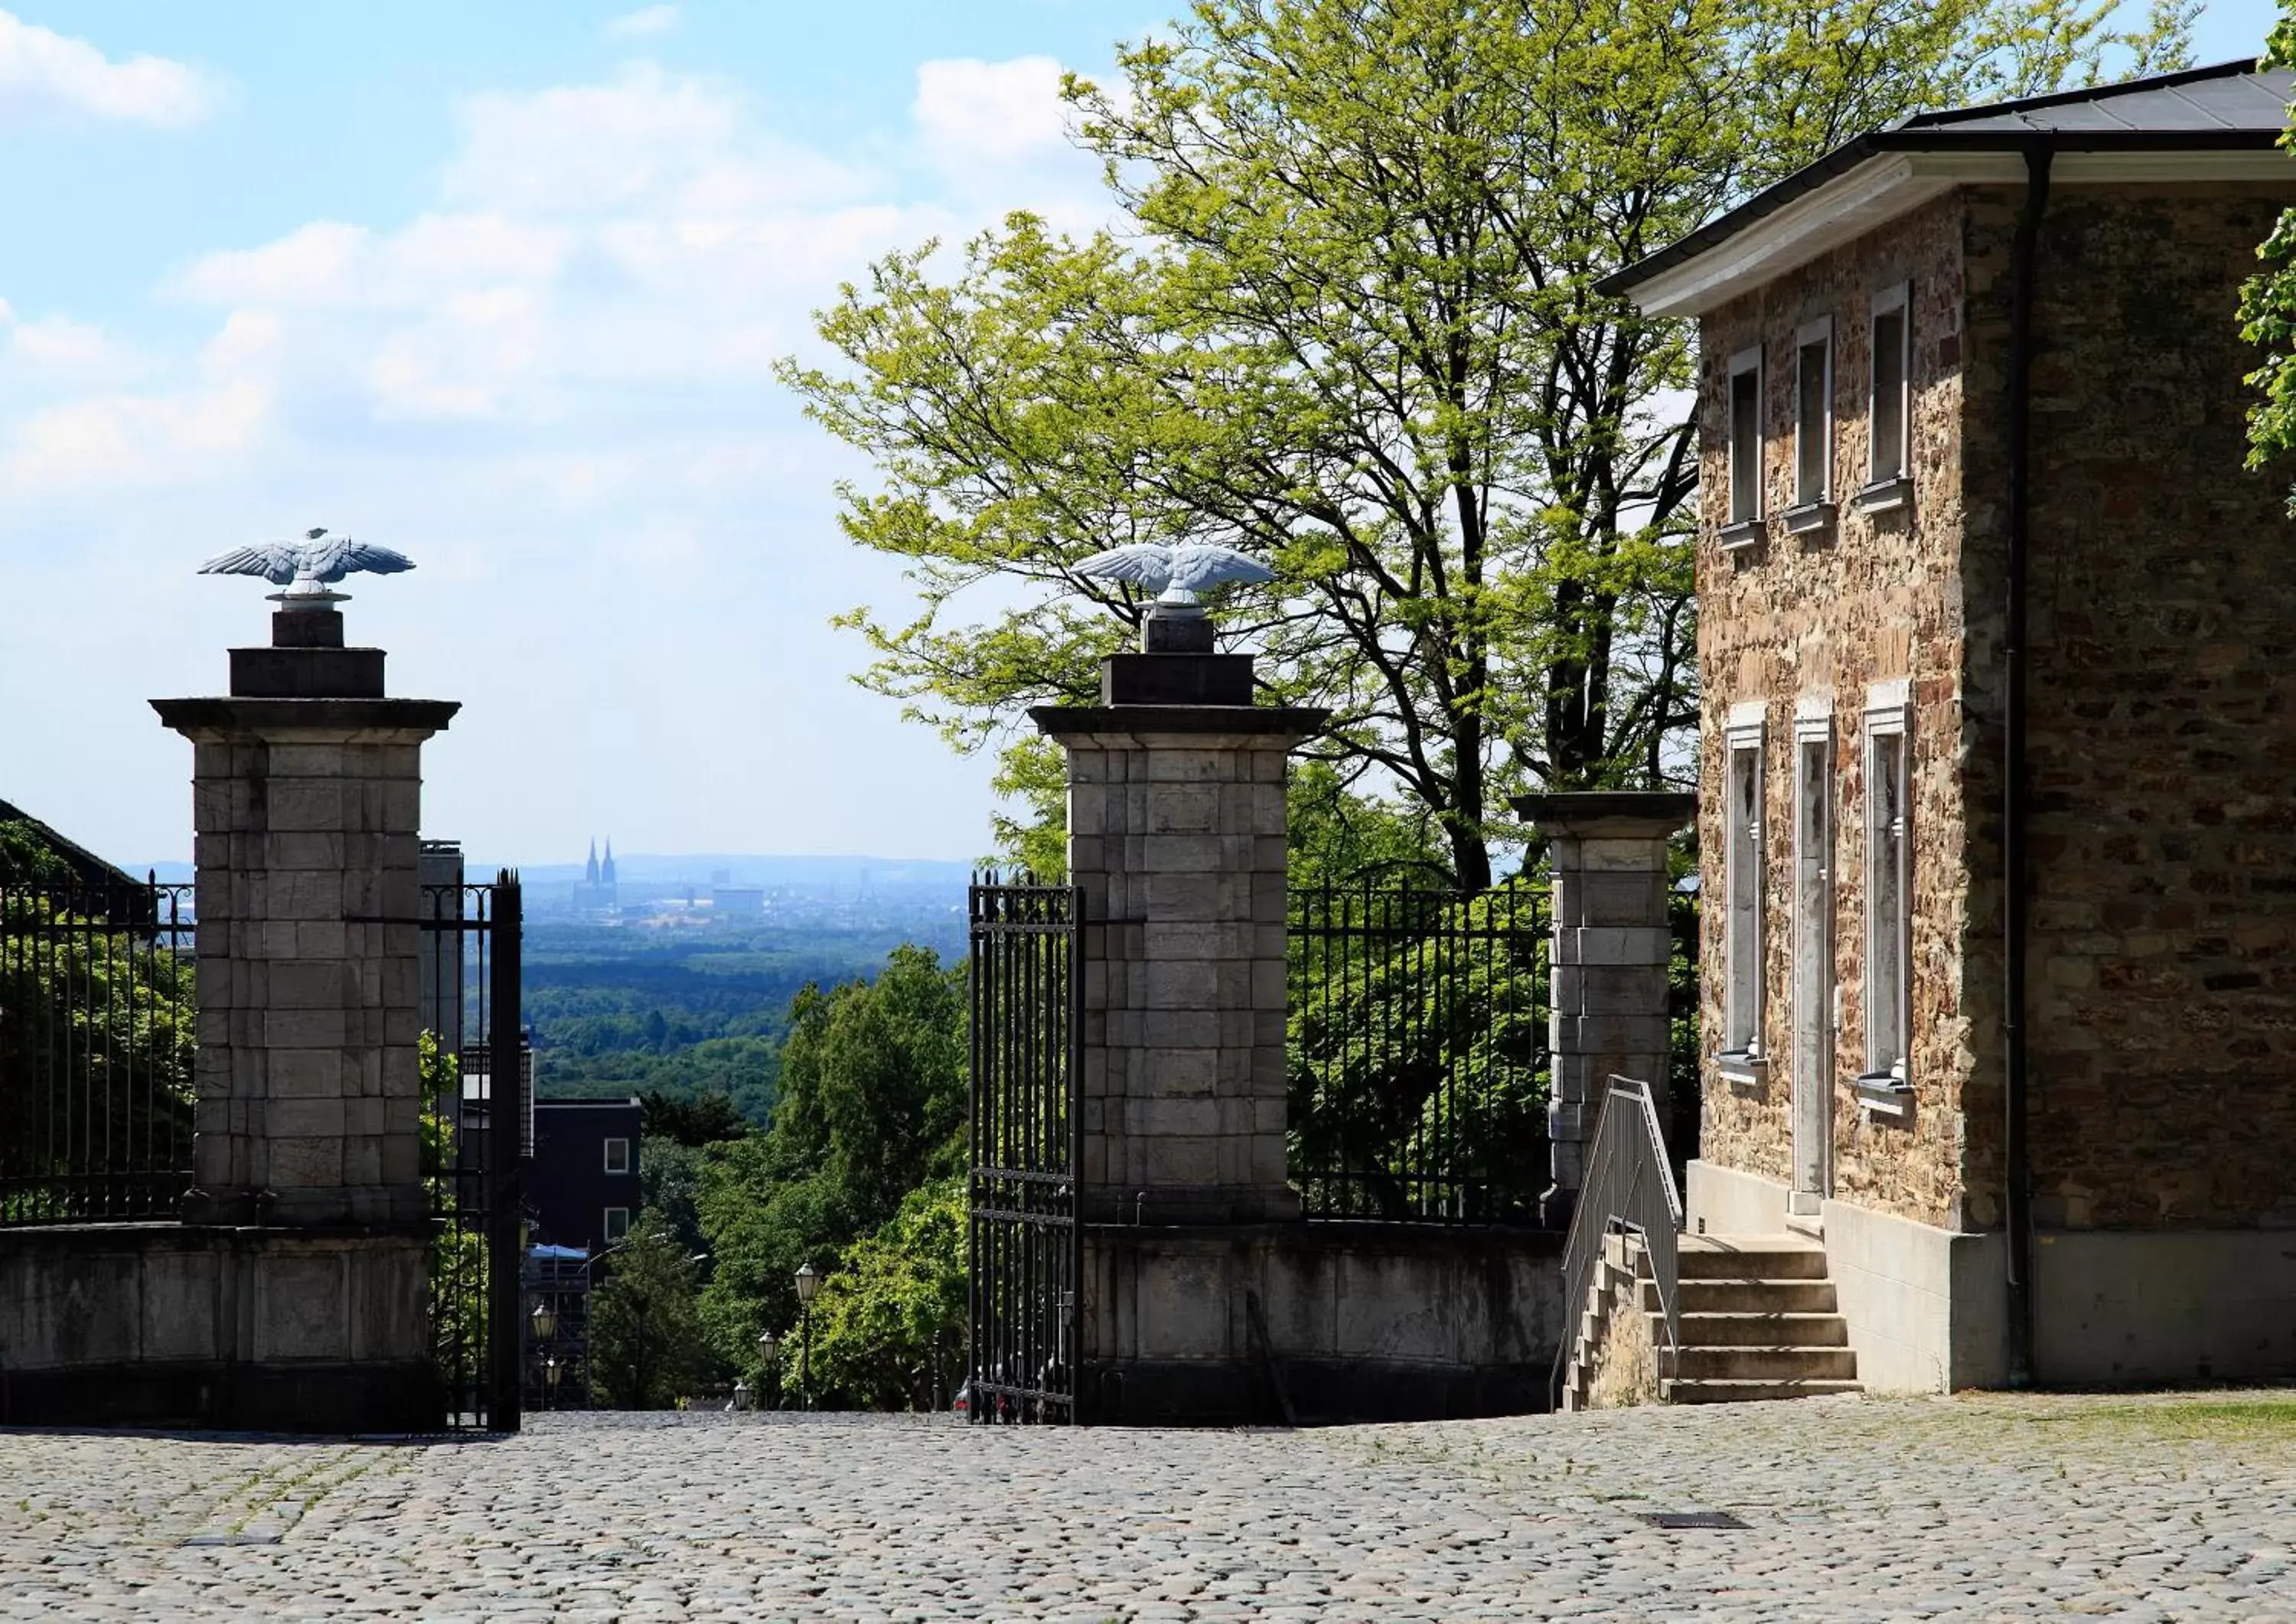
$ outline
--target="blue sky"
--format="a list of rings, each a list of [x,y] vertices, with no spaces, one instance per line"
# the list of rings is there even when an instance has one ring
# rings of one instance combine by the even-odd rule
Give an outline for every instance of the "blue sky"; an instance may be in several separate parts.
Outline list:
[[[179,0],[1,1],[0,97],[0,792],[122,862],[189,855],[189,747],[159,728],[146,699],[220,689],[226,647],[266,635],[259,587],[193,576],[198,560],[232,545],[324,523],[412,553],[416,574],[354,586],[353,637],[390,649],[393,692],[465,701],[428,758],[425,826],[489,859],[555,860],[611,830],[619,849],[975,856],[985,847],[988,774],[847,680],[861,652],[830,614],[898,597],[898,577],[838,537],[832,482],[866,473],[802,421],[767,373],[771,357],[810,349],[807,314],[884,250],[970,232],[1022,205],[1082,226],[1100,217],[1094,166],[1064,146],[1053,89],[1060,66],[1093,72],[1172,9],[1167,0],[855,0],[843,5],[704,0],[639,7],[537,0],[402,0],[386,8]],[[2271,9],[2243,0],[2210,7],[2197,41],[2203,62],[2254,51]]]

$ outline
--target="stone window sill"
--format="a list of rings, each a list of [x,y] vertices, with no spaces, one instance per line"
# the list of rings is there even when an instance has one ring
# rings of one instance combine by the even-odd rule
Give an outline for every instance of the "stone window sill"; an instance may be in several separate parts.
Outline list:
[[[1767,520],[1758,517],[1724,526],[1719,532],[1720,544],[1724,551],[1742,551],[1759,546],[1767,537]]]
[[[1733,1091],[1742,1094],[1759,1093],[1767,1087],[1770,1064],[1767,1056],[1751,1054],[1742,1052],[1725,1052],[1718,1056],[1716,1065],[1718,1072]]]
[[[1791,535],[1805,537],[1821,537],[1833,528],[1837,508],[1832,501],[1820,499],[1788,509],[1781,516],[1785,529]]]
[[[1874,482],[1861,488],[1852,496],[1852,506],[1859,513],[1870,514],[1894,511],[1910,505],[1913,491],[1913,481],[1909,476],[1900,476]]]
[[[1862,1074],[1849,1085],[1862,1113],[1902,1118],[1907,1115],[1911,1108],[1913,1091],[1909,1084],[1891,1073]]]

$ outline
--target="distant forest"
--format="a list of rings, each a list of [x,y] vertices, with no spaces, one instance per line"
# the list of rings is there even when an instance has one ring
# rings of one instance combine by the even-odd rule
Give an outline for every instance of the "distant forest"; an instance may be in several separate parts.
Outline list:
[[[857,927],[818,925],[685,932],[529,921],[524,942],[523,1005],[535,1046],[537,1094],[560,1097],[612,1097],[654,1092],[676,1101],[725,1093],[750,1122],[767,1125],[777,1096],[780,1052],[791,1002],[804,987],[874,978],[893,949],[909,940],[934,947],[952,961],[964,953],[963,930],[943,915],[935,921]]]

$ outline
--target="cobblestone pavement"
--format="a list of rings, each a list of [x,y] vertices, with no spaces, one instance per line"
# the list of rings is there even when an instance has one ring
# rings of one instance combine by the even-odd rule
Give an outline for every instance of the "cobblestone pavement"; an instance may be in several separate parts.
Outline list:
[[[1845,1399],[1294,1432],[969,1430],[947,1419],[709,1415],[544,1417],[514,1440],[414,1445],[0,1432],[0,1617],[32,1619],[1148,1620],[2296,1620],[2296,1401],[2263,1421],[2214,1393],[2185,1400],[2046,1397],[1883,1401]],[[1732,1512],[1744,1528],[1661,1531],[1638,1512]]]

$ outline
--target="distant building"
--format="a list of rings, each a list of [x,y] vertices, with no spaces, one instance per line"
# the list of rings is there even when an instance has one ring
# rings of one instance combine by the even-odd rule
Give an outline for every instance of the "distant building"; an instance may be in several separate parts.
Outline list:
[[[536,1243],[584,1249],[594,1255],[624,1238],[641,1205],[640,1152],[643,1111],[638,1099],[554,1099],[534,1103],[535,1136],[532,1159],[526,1174],[526,1203],[534,1217]]]
[[[587,918],[604,918],[619,914],[620,905],[615,862],[610,836],[606,839],[604,857],[602,864],[595,838],[591,842],[584,879],[575,889],[573,903],[575,913]]]
[[[762,888],[719,886],[712,890],[712,912],[720,918],[761,918],[766,911],[766,892]]]

